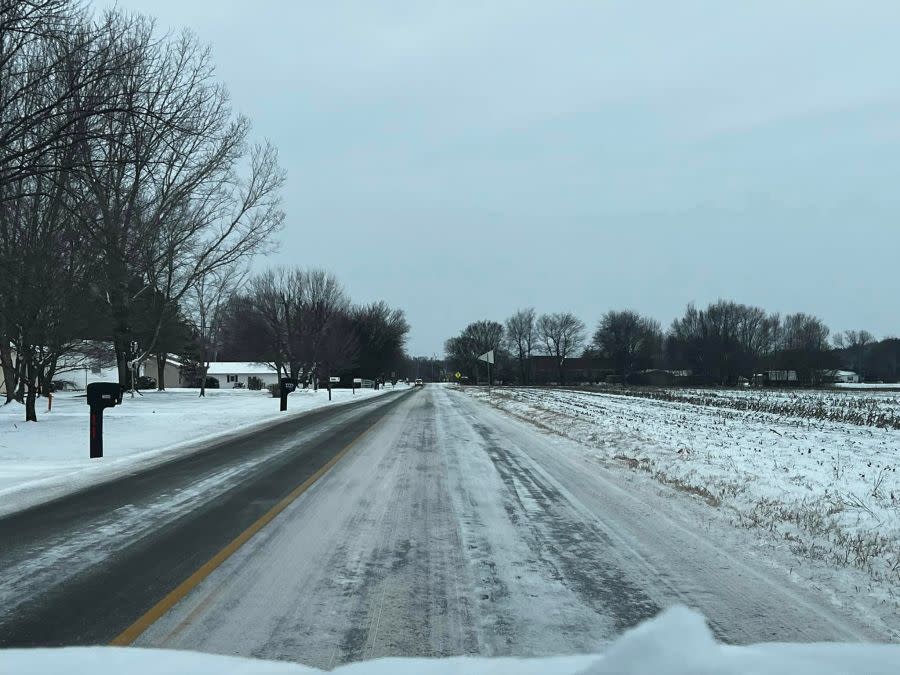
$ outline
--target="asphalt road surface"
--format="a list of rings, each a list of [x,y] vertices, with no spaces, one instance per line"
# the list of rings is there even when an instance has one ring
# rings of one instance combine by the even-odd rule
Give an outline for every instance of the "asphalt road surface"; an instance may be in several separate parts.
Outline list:
[[[0,552],[0,600],[13,598],[0,617],[0,642],[7,645],[107,642],[131,625],[136,646],[185,649],[296,661],[320,668],[380,656],[531,655],[594,652],[629,627],[677,602],[702,610],[719,638],[729,642],[855,640],[879,637],[699,524],[687,498],[674,499],[670,489],[629,479],[626,471],[607,469],[568,442],[511,419],[451,388],[427,386],[423,390],[304,420],[253,437],[196,461],[186,461],[77,498],[63,511],[55,506],[0,523],[0,542],[12,536],[13,546]],[[221,548],[342,451],[335,465],[227,558],[207,563]],[[177,601],[149,620],[144,613],[181,583]],[[258,461],[240,464],[255,448]],[[207,574],[191,578],[206,563]]]
[[[214,555],[400,402],[404,394],[388,394],[358,403],[312,411],[245,437],[214,443],[201,452],[47,504],[0,519],[0,646],[52,646],[108,643]]]

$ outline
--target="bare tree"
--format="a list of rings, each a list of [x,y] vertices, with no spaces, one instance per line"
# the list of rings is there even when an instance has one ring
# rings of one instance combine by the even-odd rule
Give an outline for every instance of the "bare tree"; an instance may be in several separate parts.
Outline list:
[[[249,299],[265,331],[261,341],[272,356],[275,368],[281,375],[302,380],[317,388],[318,372],[326,347],[331,355],[329,360],[335,363],[341,359],[329,341],[336,339],[333,324],[350,316],[350,305],[348,296],[335,276],[327,271],[319,269],[304,270],[300,269],[274,268],[251,279]],[[350,344],[343,335],[337,340]]]
[[[357,361],[360,354],[360,346],[355,329],[355,324],[351,314],[341,311],[332,317],[322,337],[317,354],[316,367],[316,378],[337,375],[340,371],[352,368]],[[379,375],[372,374],[377,380]]]
[[[519,366],[521,380],[522,384],[528,385],[528,369],[536,338],[536,314],[533,308],[519,309],[507,320],[505,326],[506,330],[505,335],[510,351],[516,356]]]
[[[497,356],[501,354],[503,341],[504,329],[503,325],[497,322],[488,320],[481,320],[469,324],[459,336],[448,339],[445,343],[445,352],[449,362],[452,366],[470,374],[473,381],[478,382],[479,356],[493,350]]]
[[[325,345],[334,338],[332,327],[337,319],[347,317],[350,306],[349,298],[340,283],[334,275],[322,269],[314,269],[299,273],[303,281],[299,311],[300,315],[300,332],[301,358],[304,365],[305,381],[318,389],[318,369]]]
[[[660,342],[661,330],[658,322],[630,310],[607,312],[601,319],[593,337],[593,345],[606,358],[614,362],[617,374],[623,378],[628,378],[639,360],[649,361]]]
[[[875,338],[868,330],[848,330],[843,333],[836,334],[833,341],[838,348],[846,350],[850,356],[853,370],[859,375],[861,379],[864,379],[866,374],[866,358],[871,345],[875,342]]]
[[[392,382],[396,382],[397,373],[404,362],[404,346],[409,329],[409,325],[402,310],[389,307],[385,302],[377,302],[356,307],[351,310],[351,316],[357,347],[356,363],[360,373],[385,381],[390,378]]]
[[[565,384],[565,371],[564,366],[566,359],[576,354],[583,346],[585,339],[585,324],[573,314],[567,312],[563,313],[544,314],[537,321],[537,331],[545,353],[555,359],[558,367],[560,384]]]
[[[246,278],[246,273],[238,268],[218,268],[196,279],[185,299],[186,315],[194,328],[199,348],[200,372],[200,397],[205,397],[207,375],[211,361],[216,360],[216,350],[220,343],[224,320],[224,311],[230,298]]]
[[[60,142],[42,148],[40,170],[20,172],[0,178],[0,336],[0,359],[7,382],[7,401],[14,397],[25,402],[26,421],[36,421],[36,397],[49,392],[61,357],[73,348],[91,320],[87,282],[94,265],[74,227],[70,187],[73,181],[74,142]],[[19,111],[38,109],[55,102],[54,120],[46,116],[30,116],[28,126],[18,130],[14,143],[21,148],[40,146],[40,138],[57,133],[58,117],[76,115],[73,99],[59,97],[59,90],[68,90],[68,83],[60,77],[42,79],[41,86],[26,87],[17,92]],[[58,53],[66,50],[68,43],[61,37],[51,44],[30,44],[28,64],[39,71],[41,63],[56,66]],[[16,362],[11,360],[10,345],[15,346]]]
[[[208,50],[187,32],[173,38],[156,36],[152,20],[111,10],[96,20],[84,16],[76,2],[65,0],[0,0],[0,289],[0,362],[10,395],[26,399],[26,417],[33,419],[34,397],[52,381],[59,358],[77,332],[78,318],[87,315],[85,298],[105,305],[104,315],[88,332],[108,323],[117,355],[120,383],[127,380],[126,352],[138,333],[144,334],[142,359],[154,350],[163,330],[190,293],[264,248],[281,223],[280,189],[285,179],[272,146],[249,144],[249,122],[231,111],[226,90],[215,81]]]
[[[108,29],[117,35],[121,64],[100,95],[119,102],[84,122],[79,161],[82,171],[79,224],[103,266],[97,284],[113,318],[113,338],[119,358],[120,382],[125,378],[125,354],[132,330],[134,300],[139,295],[153,289],[174,306],[207,274],[236,265],[241,259],[262,249],[283,220],[279,192],[285,178],[271,146],[250,147],[248,143],[249,122],[231,111],[226,90],[215,82],[208,51],[186,32],[174,40],[158,40],[151,21],[141,18],[121,27],[114,13]],[[141,358],[154,349],[152,337]]]
[[[68,48],[77,43],[70,38],[81,31],[83,23],[74,4],[68,0],[0,0],[0,183],[25,179],[40,174],[47,165],[46,152],[56,149],[59,144],[67,145],[66,132],[78,119],[70,114],[72,97],[84,83],[67,70],[67,61],[72,56]],[[42,129],[41,135],[33,132],[38,126]]]
[[[301,368],[299,353],[300,318],[303,290],[303,280],[301,271],[280,267],[270,269],[254,277],[250,280],[247,304],[257,319],[262,334],[258,338],[260,349],[268,354],[279,376],[297,379]]]
[[[673,322],[668,338],[669,356],[673,361],[691,368],[698,377],[719,384],[735,384],[742,375],[749,379],[765,360],[770,360],[776,350],[781,323],[778,315],[767,315],[763,309],[720,299],[703,310],[698,310],[693,304],[689,305],[683,317]]]
[[[800,381],[809,384],[815,385],[821,382],[823,371],[834,366],[834,357],[830,349],[829,340],[830,330],[820,318],[802,313],[785,316],[780,347],[782,364],[796,370]]]

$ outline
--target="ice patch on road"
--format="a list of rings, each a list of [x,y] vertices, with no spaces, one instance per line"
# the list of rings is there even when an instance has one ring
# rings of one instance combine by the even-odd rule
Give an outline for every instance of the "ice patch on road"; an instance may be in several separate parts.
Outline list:
[[[459,657],[444,659],[416,659],[388,658],[345,665],[330,672],[336,675],[532,675],[625,675],[655,673],[670,675],[836,675],[850,673],[877,675],[895,674],[900,660],[900,646],[832,643],[808,644],[769,643],[746,646],[732,646],[716,643],[702,615],[683,607],[675,607],[629,631],[609,646],[604,654],[532,659]],[[170,673],[190,673],[194,675],[309,675],[322,672],[297,664],[177,651],[103,647],[15,650],[0,651],[0,672],[22,675],[51,675],[88,672],[98,675],[164,675]]]

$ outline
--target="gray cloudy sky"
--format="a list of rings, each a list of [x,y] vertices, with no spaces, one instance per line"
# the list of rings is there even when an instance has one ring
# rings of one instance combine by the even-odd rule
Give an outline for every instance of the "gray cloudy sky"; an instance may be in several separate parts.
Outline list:
[[[505,317],[519,306],[577,312],[590,327],[606,309],[632,307],[668,323],[692,300],[702,304],[722,296],[784,312],[805,311],[821,315],[834,330],[865,327],[880,335],[900,333],[900,91],[899,3],[895,0],[696,1],[442,2],[235,2],[223,0],[120,0],[119,6],[154,14],[163,28],[189,27],[213,47],[220,77],[232,91],[235,106],[253,118],[255,133],[276,143],[289,176],[285,199],[287,224],[275,262],[323,265],[336,270],[355,300],[383,299],[406,310],[412,326],[410,353],[441,353],[443,341],[473,319]]]

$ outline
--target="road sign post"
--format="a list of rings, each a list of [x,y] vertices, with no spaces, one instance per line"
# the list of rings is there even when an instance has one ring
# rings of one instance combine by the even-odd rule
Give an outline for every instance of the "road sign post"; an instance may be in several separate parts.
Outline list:
[[[361,386],[362,382],[362,378],[354,378],[353,381],[352,392],[354,396],[357,384]]]
[[[491,350],[478,357],[478,360],[486,362],[488,365],[488,387],[492,386],[491,369],[491,365],[495,363],[494,350]]]
[[[333,400],[332,399],[332,385],[341,382],[339,377],[330,376],[328,382],[328,391],[329,401]]]
[[[89,383],[86,388],[87,396],[87,402],[90,408],[90,458],[103,458],[103,410],[115,406],[119,401],[121,389],[118,383]]]

